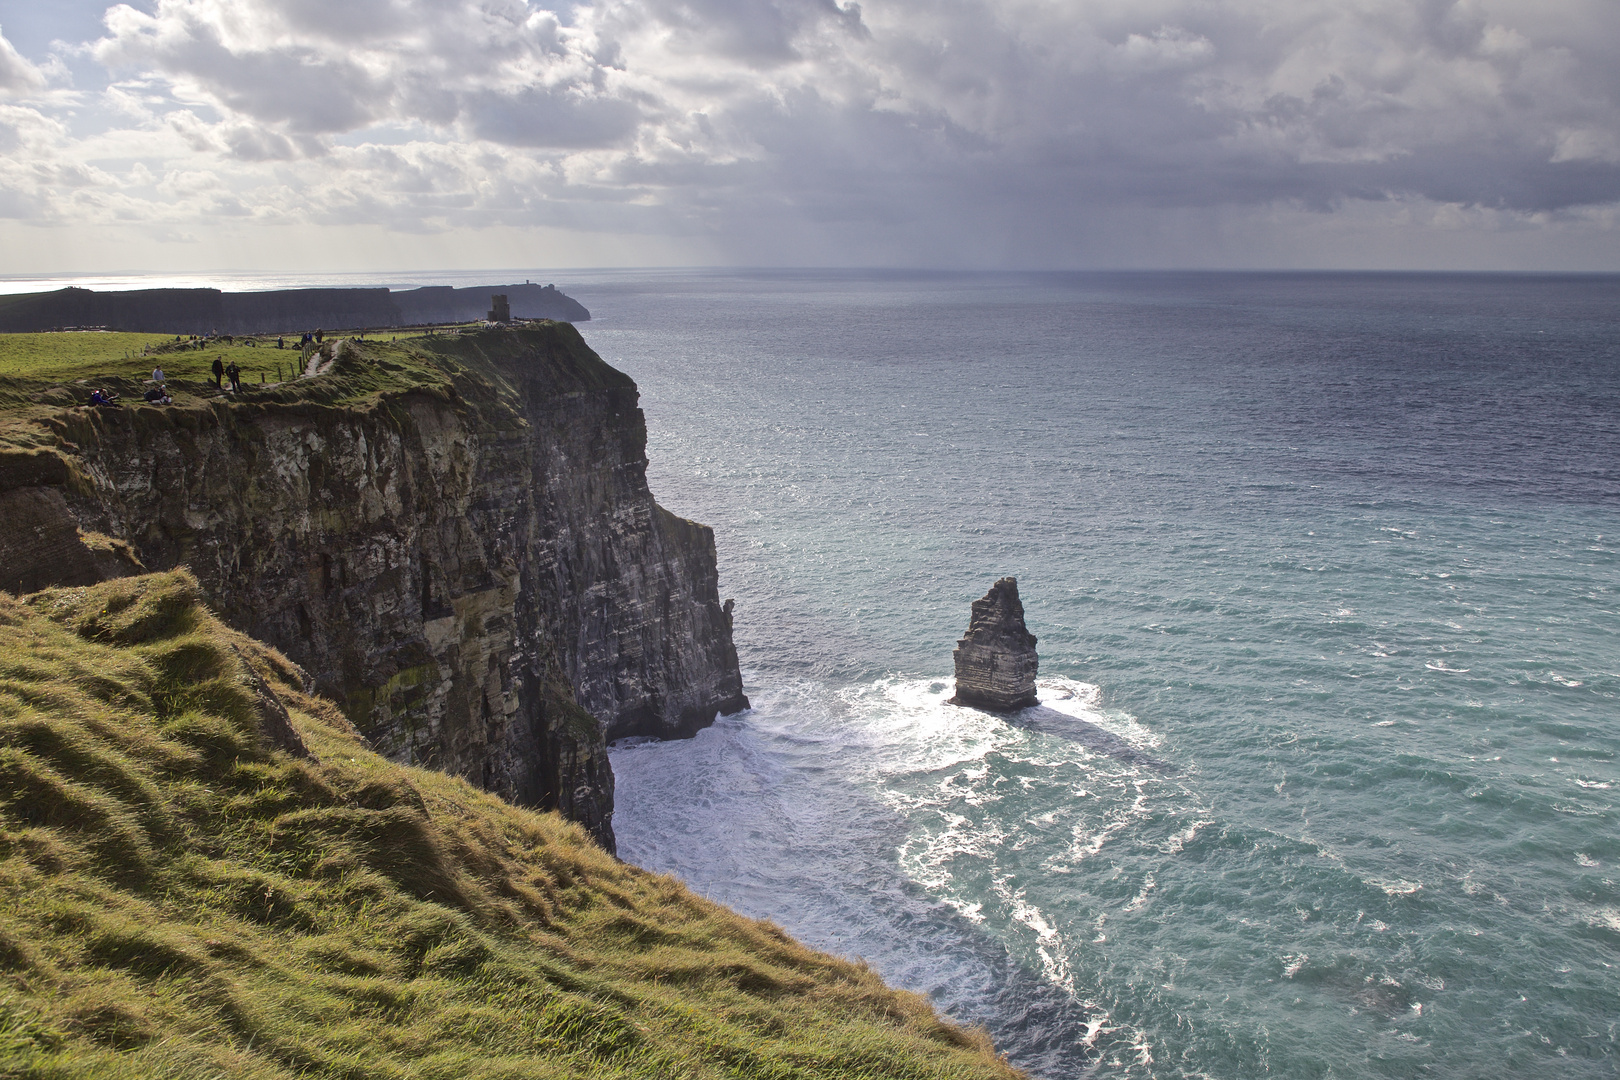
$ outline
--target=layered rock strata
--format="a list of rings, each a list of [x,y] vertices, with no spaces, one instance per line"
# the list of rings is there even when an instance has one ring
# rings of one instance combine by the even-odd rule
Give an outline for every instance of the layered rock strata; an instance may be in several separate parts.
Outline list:
[[[395,347],[348,342],[335,351],[330,373],[258,404],[209,399],[185,408],[65,409],[45,419],[65,469],[17,467],[0,475],[40,480],[0,494],[31,508],[30,526],[63,546],[65,530],[102,538],[102,552],[62,562],[78,580],[124,553],[130,569],[192,568],[214,609],[231,625],[275,645],[310,672],[315,689],[340,701],[359,729],[391,758],[445,770],[520,803],[561,809],[610,848],[613,783],[605,742],[624,735],[688,736],[722,713],[746,708],[728,613],[719,603],[713,531],[658,507],[646,486],[644,420],[633,381],[597,358],[569,325],[439,338],[412,384],[355,398],[337,391],[402,362]],[[37,588],[50,569],[31,565],[22,576]],[[55,508],[71,516],[43,526],[36,520]],[[324,382],[336,389],[325,403],[315,391]]]
[[[973,602],[969,628],[953,653],[957,689],[950,703],[997,711],[1013,711],[1037,704],[1035,681],[1038,669],[1036,638],[1027,628],[1015,577],[1006,577],[997,581],[983,598]]]

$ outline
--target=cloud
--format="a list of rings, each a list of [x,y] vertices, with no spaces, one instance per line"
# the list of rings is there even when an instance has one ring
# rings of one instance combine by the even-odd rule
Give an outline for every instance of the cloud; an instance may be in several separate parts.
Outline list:
[[[0,27],[0,93],[24,93],[43,89],[47,81],[39,68],[20,55],[10,41],[3,36],[3,27]]]
[[[121,4],[106,11],[106,34],[87,49],[116,78],[94,138],[55,136],[32,152],[121,176],[129,163],[98,166],[92,154],[127,154],[140,132],[153,175],[214,177],[209,193],[174,183],[127,191],[98,208],[38,185],[16,195],[75,212],[119,212],[188,227],[187,213],[368,224],[412,232],[480,226],[545,226],[703,238],[707,249],[785,263],[849,251],[850,261],[984,258],[1058,264],[1145,214],[1339,214],[1349,206],[1381,208],[1392,223],[1413,206],[1450,206],[1481,230],[1620,202],[1620,7],[1605,0],[1171,0],[727,0],[591,0],[568,7],[530,0],[157,0],[145,11]],[[44,77],[0,38],[0,88],[38,90]]]
[[[640,117],[636,104],[606,95],[567,92],[559,93],[528,87],[505,92],[493,91],[469,96],[461,103],[469,132],[476,137],[511,146],[558,148],[591,147],[618,144],[637,129]]]
[[[1563,129],[1557,133],[1555,151],[1550,161],[1555,164],[1567,162],[1589,162],[1620,163],[1620,140],[1615,131],[1592,128]]]
[[[521,0],[470,3],[405,0],[334,4],[287,0],[160,0],[153,15],[122,4],[107,12],[108,35],[94,45],[95,55],[113,70],[159,74],[171,82],[180,98],[210,105],[222,114],[302,135],[334,135],[385,122],[416,121],[449,130],[459,121],[482,137],[512,136],[519,145],[576,145],[597,143],[596,127],[619,134],[634,120],[632,103],[603,97],[607,69],[592,53],[588,37],[560,25],[554,13],[532,10]],[[560,132],[556,143],[545,133],[553,125]]]

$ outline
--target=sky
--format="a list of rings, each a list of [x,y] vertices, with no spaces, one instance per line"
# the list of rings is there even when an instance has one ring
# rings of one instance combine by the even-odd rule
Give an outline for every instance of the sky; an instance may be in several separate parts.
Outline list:
[[[261,0],[0,0],[0,275],[229,270],[337,272],[494,267],[791,266],[962,268],[1269,268],[1620,271],[1620,1],[1597,0],[662,0]]]

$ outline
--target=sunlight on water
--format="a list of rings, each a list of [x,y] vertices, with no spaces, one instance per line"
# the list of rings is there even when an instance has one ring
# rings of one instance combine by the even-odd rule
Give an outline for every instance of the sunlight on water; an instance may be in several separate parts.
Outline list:
[[[649,479],[665,506],[713,525],[753,709],[683,742],[617,748],[620,852],[825,948],[866,959],[894,983],[932,994],[954,1017],[986,1025],[1013,1061],[1042,1077],[1613,1076],[1620,1006],[1620,707],[1620,449],[1620,290],[1613,279],[1139,276],[763,275],[600,276],[575,292],[595,315],[587,340],[640,383],[649,424]],[[1008,718],[951,706],[950,654],[974,598],[1007,573],[1016,574],[1041,655],[1040,705]]]

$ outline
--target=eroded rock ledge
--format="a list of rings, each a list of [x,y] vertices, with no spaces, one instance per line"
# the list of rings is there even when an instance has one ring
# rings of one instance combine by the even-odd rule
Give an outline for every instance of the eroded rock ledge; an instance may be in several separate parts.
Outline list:
[[[398,761],[437,767],[519,803],[562,810],[611,849],[613,784],[605,741],[628,735],[687,737],[722,713],[746,708],[730,622],[718,596],[713,532],[658,507],[646,486],[645,425],[634,382],[596,357],[570,325],[559,324],[406,343],[347,342],[327,374],[235,401],[207,395],[169,408],[61,408],[37,418],[55,445],[49,454],[67,467],[0,469],[0,501],[26,502],[31,536],[92,536],[105,552],[55,560],[74,580],[53,581],[51,566],[8,566],[7,577],[36,587],[113,574],[121,552],[130,571],[191,567],[214,610],[233,626],[274,645],[310,672],[316,689],[336,699],[377,748]],[[24,552],[31,537],[8,537],[0,519],[0,550]]]
[[[998,711],[1013,711],[1038,704],[1035,683],[1038,667],[1035,636],[1027,630],[1015,577],[1006,577],[998,580],[984,597],[972,603],[970,626],[953,653],[957,689],[951,703]]]

